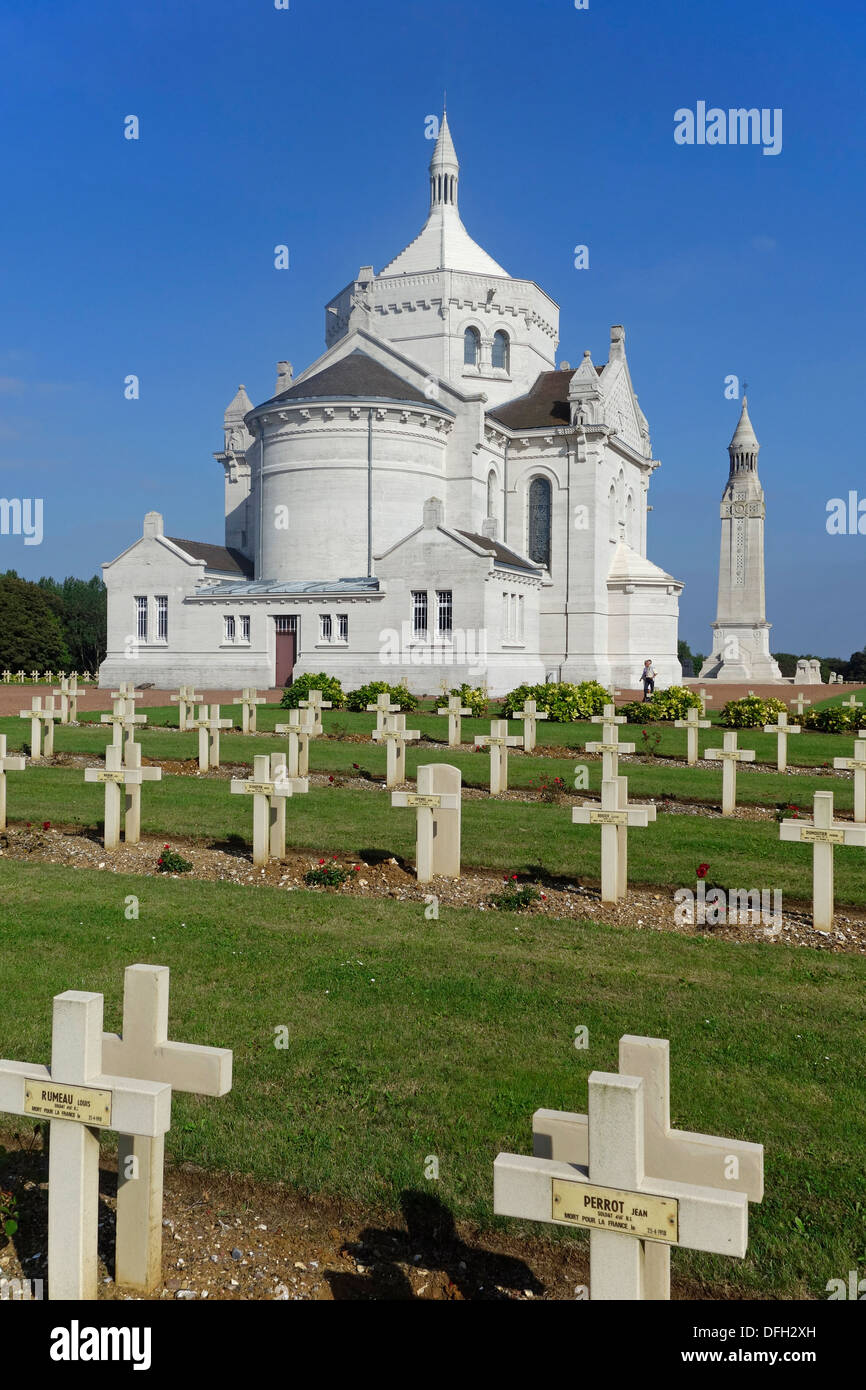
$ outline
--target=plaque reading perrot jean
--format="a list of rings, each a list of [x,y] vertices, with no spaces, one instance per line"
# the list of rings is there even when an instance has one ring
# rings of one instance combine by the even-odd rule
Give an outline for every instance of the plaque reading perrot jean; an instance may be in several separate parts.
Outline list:
[[[48,1119],[62,1119],[76,1121],[98,1127],[110,1127],[112,1091],[89,1088],[62,1083],[28,1081],[25,1085],[24,1113]]]
[[[678,1243],[678,1201],[674,1199],[552,1178],[552,1218],[554,1222],[593,1229],[618,1232],[642,1238],[674,1244]]]

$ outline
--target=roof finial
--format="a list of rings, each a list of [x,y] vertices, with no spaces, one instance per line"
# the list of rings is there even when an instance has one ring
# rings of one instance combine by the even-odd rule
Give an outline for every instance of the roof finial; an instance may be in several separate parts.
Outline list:
[[[443,92],[443,115],[447,114],[447,88]]]

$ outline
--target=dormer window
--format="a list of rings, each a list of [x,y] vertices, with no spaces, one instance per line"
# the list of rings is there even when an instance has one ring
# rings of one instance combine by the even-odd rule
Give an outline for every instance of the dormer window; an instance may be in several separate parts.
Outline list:
[[[480,334],[476,328],[470,327],[465,330],[464,337],[464,365],[479,366],[481,345]]]

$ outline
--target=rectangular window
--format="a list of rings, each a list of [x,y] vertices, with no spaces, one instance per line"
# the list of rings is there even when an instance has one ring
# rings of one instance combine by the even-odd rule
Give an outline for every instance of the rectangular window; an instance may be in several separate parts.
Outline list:
[[[453,612],[452,591],[437,591],[437,636],[443,640],[451,640],[453,625]]]
[[[240,640],[245,643],[249,643],[251,634],[251,620],[249,615],[241,615],[240,620]]]
[[[139,642],[146,642],[148,634],[148,601],[146,596],[138,596],[135,598],[136,610],[136,637]]]
[[[287,615],[285,616],[279,616],[275,617],[275,629],[277,633],[297,632],[297,615]]]
[[[338,640],[341,642],[348,642],[349,628],[349,620],[347,614],[339,614],[337,618],[338,626]]]
[[[224,615],[224,643],[234,643],[235,639],[235,617],[232,615]]]
[[[320,642],[332,642],[332,619],[330,614],[320,614]]]
[[[167,642],[168,638],[168,600],[167,596],[161,596],[157,595],[156,600],[157,640],[161,642]]]
[[[510,633],[509,629],[510,615],[510,597],[508,593],[503,593],[502,598],[503,602],[502,607],[502,632],[503,640],[508,640]]]
[[[413,627],[413,640],[426,641],[428,634],[428,597],[426,591],[412,591]]]
[[[516,631],[516,640],[522,642],[524,638],[524,596],[520,594],[516,596],[517,600]]]

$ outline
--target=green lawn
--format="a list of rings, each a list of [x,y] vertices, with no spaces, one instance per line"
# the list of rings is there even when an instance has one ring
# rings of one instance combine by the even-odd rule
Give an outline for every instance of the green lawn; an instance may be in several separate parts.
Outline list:
[[[616,1069],[618,1036],[627,1031],[671,1040],[673,1119],[678,1127],[762,1142],[766,1150],[766,1200],[750,1210],[750,1249],[744,1262],[674,1251],[674,1270],[766,1295],[823,1294],[826,1282],[866,1263],[866,1209],[858,1189],[865,1144],[862,1074],[863,958],[614,929],[600,925],[443,909],[439,921],[427,921],[420,905],[155,878],[135,878],[0,861],[0,944],[5,1003],[0,1014],[0,1055],[40,1062],[49,1060],[52,995],[70,988],[105,992],[107,1029],[119,1028],[123,968],[136,960],[172,967],[171,1037],[234,1049],[234,1090],[219,1101],[176,1096],[168,1147],[171,1157],[396,1209],[404,1190],[423,1188],[426,1155],[439,1157],[438,1197],[458,1216],[492,1224],[492,1161],[500,1149],[531,1152],[531,1113],[538,1106],[584,1109],[588,1071]],[[589,1027],[589,1051],[572,1046],[577,1025]],[[125,898],[140,898],[140,920],[125,920]],[[275,1029],[288,1027],[289,1049],[274,1048]]]

